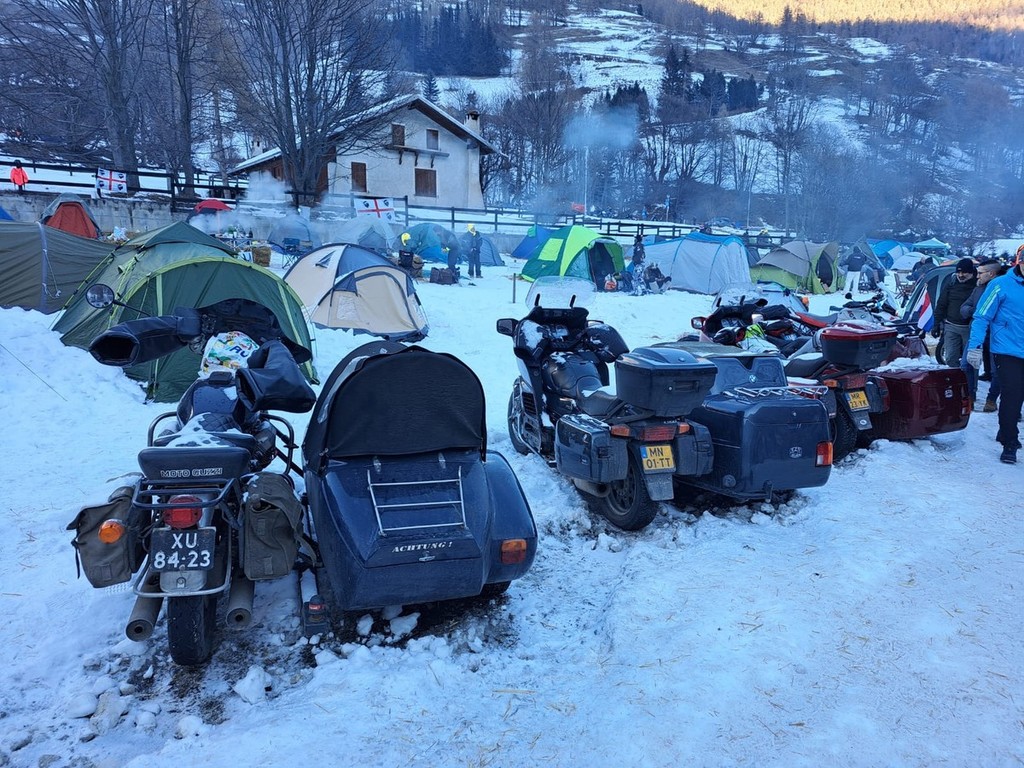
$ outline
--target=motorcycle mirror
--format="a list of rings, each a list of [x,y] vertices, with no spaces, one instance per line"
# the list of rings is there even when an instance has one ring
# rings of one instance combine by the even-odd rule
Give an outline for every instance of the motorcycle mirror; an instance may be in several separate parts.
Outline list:
[[[707,318],[702,316],[692,317],[690,323],[692,328],[696,330],[702,330]]]
[[[115,303],[114,292],[110,287],[104,284],[97,283],[91,286],[87,289],[85,297],[88,304],[93,307],[99,309],[107,308]]]
[[[496,330],[500,335],[513,336],[516,324],[516,320],[509,318],[497,319],[496,326]]]
[[[573,294],[570,299],[569,302],[569,307],[572,308],[574,307],[576,299],[577,298],[575,294]]]

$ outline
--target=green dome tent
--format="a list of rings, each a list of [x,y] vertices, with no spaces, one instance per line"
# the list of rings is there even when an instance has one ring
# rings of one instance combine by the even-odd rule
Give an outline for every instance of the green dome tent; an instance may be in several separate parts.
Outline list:
[[[556,230],[528,259],[522,269],[522,278],[531,281],[543,276],[569,276],[587,279],[593,282],[599,290],[603,290],[606,276],[624,270],[623,247],[613,238],[602,235],[598,232],[581,226],[573,225]]]
[[[804,291],[814,294],[823,294],[840,290],[844,287],[845,273],[838,267],[838,242],[816,243],[809,241],[791,241],[775,248],[750,268],[751,279],[756,282],[773,282],[794,290]]]
[[[65,344],[85,349],[98,334],[121,321],[141,316],[166,314],[178,307],[200,308],[229,298],[242,298],[259,302],[274,312],[283,331],[291,340],[312,350],[312,340],[299,298],[287,284],[271,271],[231,256],[227,246],[182,221],[132,238],[112,252],[89,276],[70,299],[63,314],[53,326]],[[201,356],[186,348],[158,360],[124,369],[129,377],[146,383],[147,398],[162,402],[175,402],[195,378]],[[86,289],[97,282],[113,288],[119,300],[132,308],[115,306],[104,310],[92,308],[85,300]],[[300,366],[308,380],[318,383],[312,362]]]

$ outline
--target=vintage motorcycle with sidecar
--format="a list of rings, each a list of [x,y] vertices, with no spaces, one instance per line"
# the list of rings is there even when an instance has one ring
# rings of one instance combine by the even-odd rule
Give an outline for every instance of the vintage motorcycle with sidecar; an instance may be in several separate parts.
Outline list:
[[[173,314],[125,321],[101,333],[90,345],[91,355],[102,364],[125,367],[156,360],[187,347],[204,352],[202,372],[181,397],[175,410],[160,414],[149,427],[147,445],[137,456],[142,476],[133,484],[115,490],[106,503],[84,507],[67,528],[76,532],[73,542],[79,563],[93,587],[102,588],[131,581],[137,597],[125,633],[138,642],[151,636],[162,606],[165,611],[169,652],[175,664],[194,665],[205,662],[212,653],[216,630],[218,598],[227,595],[225,623],[236,630],[250,625],[256,581],[289,576],[300,557],[303,509],[293,490],[294,452],[298,447],[290,423],[270,410],[303,413],[313,407],[315,396],[297,364],[310,360],[312,352],[286,337],[271,310],[250,300],[230,299],[200,309],[178,308]],[[88,301],[96,308],[116,303],[111,288],[99,284],[89,288]],[[283,462],[284,472],[268,471],[275,460]]]
[[[589,310],[575,302],[594,293],[585,281],[570,287],[564,278],[554,285],[537,279],[526,300],[533,305],[525,319],[499,319],[496,331],[513,339],[519,371],[507,410],[511,443],[520,454],[536,453],[573,482],[594,508],[620,529],[637,530],[649,524],[657,512],[657,502],[676,498],[680,485],[695,486],[739,500],[770,498],[775,492],[824,484],[832,461],[825,407],[790,391],[777,361],[724,354],[716,346],[657,345],[630,350],[614,328],[589,319]],[[615,388],[610,392],[610,364],[614,364]],[[735,373],[747,384],[744,392],[738,390]],[[554,305],[546,306],[539,301],[543,292]],[[754,441],[737,451],[737,440]],[[799,430],[780,427],[783,422],[799,425]]]
[[[529,570],[537,550],[537,531],[529,504],[508,462],[501,454],[486,448],[485,397],[478,377],[457,357],[388,341],[373,341],[354,350],[339,363],[326,382],[314,408],[302,446],[308,507],[322,561],[316,581],[327,604],[343,612],[499,594]]]

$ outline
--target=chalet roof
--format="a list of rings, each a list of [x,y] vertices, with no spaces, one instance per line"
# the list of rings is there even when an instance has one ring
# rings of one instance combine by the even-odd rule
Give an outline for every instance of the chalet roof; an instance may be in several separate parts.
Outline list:
[[[417,110],[458,137],[475,142],[479,147],[481,155],[497,153],[498,149],[491,144],[479,133],[471,129],[439,106],[417,95],[408,95],[371,107],[373,112],[385,114],[395,114],[404,109]],[[279,158],[282,154],[280,148],[273,148],[252,157],[235,166],[229,171],[229,175],[253,171]]]

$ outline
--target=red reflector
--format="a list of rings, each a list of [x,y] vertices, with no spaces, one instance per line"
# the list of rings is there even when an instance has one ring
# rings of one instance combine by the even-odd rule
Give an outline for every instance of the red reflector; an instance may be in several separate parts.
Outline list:
[[[628,425],[613,425],[610,429],[611,435],[618,437],[628,438],[632,436],[632,431]]]
[[[830,466],[833,462],[833,444],[830,442],[822,442],[817,444],[816,455],[816,466]]]
[[[516,564],[524,562],[527,554],[527,542],[522,539],[504,540],[501,545],[501,560],[502,564]]]
[[[674,439],[678,430],[678,425],[674,421],[673,423],[664,425],[646,426],[640,428],[638,438],[646,442],[670,441]]]
[[[198,523],[202,515],[202,507],[185,505],[198,505],[203,502],[198,496],[190,495],[177,495],[170,499],[170,504],[181,505],[168,508],[163,511],[163,522],[172,528],[181,529],[192,527]]]
[[[850,374],[842,377],[843,386],[848,389],[862,389],[866,387],[868,378],[867,374]]]

